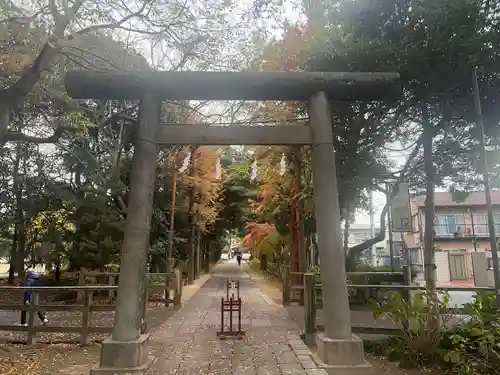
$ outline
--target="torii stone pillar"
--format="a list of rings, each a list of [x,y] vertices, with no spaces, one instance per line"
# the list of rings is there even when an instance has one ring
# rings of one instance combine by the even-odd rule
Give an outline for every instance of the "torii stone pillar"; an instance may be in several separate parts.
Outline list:
[[[320,358],[329,374],[347,375],[365,373],[369,366],[364,359],[362,341],[352,335],[343,249],[341,243],[339,202],[332,128],[328,106],[330,101],[377,101],[397,98],[401,93],[398,73],[270,72],[154,72],[139,74],[101,72],[71,71],[66,76],[66,90],[71,97],[86,99],[135,100],[142,98],[140,126],[134,157],[125,239],[123,244],[121,270],[127,276],[120,278],[115,324],[112,338],[103,343],[101,355],[101,368],[95,370],[95,374],[140,373],[149,365],[146,347],[147,336],[140,333],[140,322],[142,307],[156,164],[156,142],[162,144],[232,145],[236,144],[259,145],[313,145],[313,184],[315,199],[325,319],[325,333],[318,335],[317,340]],[[275,126],[217,126],[199,125],[193,126],[173,125],[158,127],[161,100],[236,100],[309,101],[310,126],[285,125]]]
[[[148,335],[141,333],[144,299],[146,295],[146,283],[150,230],[157,163],[157,132],[160,120],[161,101],[151,94],[144,94],[140,103],[140,112],[138,130],[135,140],[127,210],[127,221],[123,240],[120,274],[125,276],[119,278],[119,290],[112,337],[105,340],[102,344],[101,349],[100,366],[91,371],[91,375],[123,373],[141,373],[147,370],[152,359],[148,359],[148,351],[147,347]]]
[[[365,374],[370,368],[370,364],[364,360],[363,342],[357,337],[352,335],[346,278],[345,259],[341,236],[341,221],[333,135],[328,98],[324,92],[319,92],[311,97],[309,104],[310,125],[312,130],[312,164],[316,225],[318,236],[318,244],[321,264],[320,271],[322,285],[323,305],[323,311],[325,319],[325,332],[317,335],[316,339],[318,354],[329,374],[347,375],[360,373]]]

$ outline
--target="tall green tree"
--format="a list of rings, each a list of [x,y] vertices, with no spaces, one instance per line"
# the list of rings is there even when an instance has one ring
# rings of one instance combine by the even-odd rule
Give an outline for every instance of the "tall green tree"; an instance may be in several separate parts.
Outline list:
[[[494,46],[499,44],[500,33],[498,2],[475,0],[452,0],[428,1],[401,0],[397,1],[380,0],[369,2],[341,1],[327,1],[326,25],[336,25],[326,30],[324,37],[315,40],[314,55],[309,62],[308,69],[314,70],[361,71],[396,71],[400,73],[404,92],[400,101],[388,104],[381,125],[395,125],[392,129],[393,138],[414,146],[410,163],[399,178],[410,179],[415,186],[426,190],[426,222],[425,247],[426,281],[431,288],[435,286],[434,245],[433,241],[434,209],[433,198],[435,186],[444,185],[451,179],[455,184],[465,185],[477,180],[478,144],[473,125],[474,115],[471,86],[471,74],[473,66],[481,66],[484,71],[481,84],[484,109],[490,136],[497,132],[499,113],[496,105],[499,95],[499,52]]]

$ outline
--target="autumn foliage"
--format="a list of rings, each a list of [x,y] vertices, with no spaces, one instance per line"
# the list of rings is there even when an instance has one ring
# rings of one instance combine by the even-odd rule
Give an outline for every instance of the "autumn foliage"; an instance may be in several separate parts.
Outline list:
[[[219,197],[221,184],[216,175],[216,167],[219,156],[219,149],[213,146],[198,147],[195,158],[195,171],[194,175],[191,179],[190,183],[196,187],[196,197],[198,216],[198,225],[202,231],[214,223],[217,217],[219,206]]]
[[[273,225],[262,223],[248,223],[245,228],[246,234],[241,241],[241,245],[244,247],[249,248],[254,255],[266,254],[280,251],[284,244],[285,239],[281,236]]]
[[[280,227],[285,227],[288,234],[286,240],[273,237],[271,243],[275,247],[283,244],[289,248],[291,256],[290,263],[292,270],[298,271],[304,266],[301,262],[305,242],[301,224],[304,196],[302,183],[304,172],[307,168],[303,150],[299,147],[284,146],[275,148],[263,147],[256,148],[256,154],[259,161],[259,172],[256,178],[260,188],[259,198],[251,203],[251,210],[264,219],[279,222]],[[309,52],[306,29],[299,25],[290,25],[286,28],[282,39],[271,42],[263,51],[261,69],[265,71],[299,71],[303,62],[307,60]],[[282,124],[302,126],[306,125],[306,120],[300,119],[297,103],[293,102],[267,102],[259,108],[261,117],[271,120],[278,125]],[[284,171],[280,164],[283,157],[286,161]],[[258,237],[258,231],[253,237]],[[269,246],[263,246],[266,250]]]
[[[273,225],[262,223],[248,223],[245,228],[246,235],[242,238],[241,244],[246,247],[253,249],[258,245],[263,238],[270,234],[273,234],[277,232],[275,227]]]
[[[199,147],[185,146],[170,153],[166,159],[165,168],[172,174],[174,169],[178,171],[182,166],[185,159],[193,152],[193,157],[189,158],[191,162],[186,170],[182,172],[176,172],[179,176],[179,183],[183,188],[181,191],[187,192],[194,188],[193,195],[194,202],[193,207],[196,214],[196,224],[203,232],[214,223],[217,217],[219,208],[219,199],[221,184],[216,175],[216,167],[220,152],[218,148],[214,146],[207,146]],[[184,200],[183,203],[189,206],[189,200]]]

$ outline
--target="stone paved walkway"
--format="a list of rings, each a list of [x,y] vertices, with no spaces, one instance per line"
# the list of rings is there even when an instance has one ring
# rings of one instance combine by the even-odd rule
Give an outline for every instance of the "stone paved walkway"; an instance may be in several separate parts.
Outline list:
[[[261,292],[254,282],[233,262],[217,265],[213,275],[190,300],[163,325],[155,329],[151,336],[150,350],[155,360],[146,375],[164,375],[168,374],[185,375],[209,374],[236,375],[326,375],[326,371],[319,368],[314,361],[309,350],[300,339],[298,327],[283,308]],[[220,327],[220,298],[225,295],[225,281],[229,278],[240,279],[240,293],[243,303],[243,329],[247,332],[242,340],[220,340],[216,334]]]

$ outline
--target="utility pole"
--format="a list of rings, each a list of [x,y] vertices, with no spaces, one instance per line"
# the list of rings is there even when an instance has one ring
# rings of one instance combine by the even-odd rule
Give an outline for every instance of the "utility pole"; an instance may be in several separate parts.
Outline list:
[[[483,162],[483,179],[488,217],[488,225],[493,266],[494,280],[496,299],[496,304],[497,308],[500,308],[500,274],[499,265],[498,248],[495,231],[494,217],[493,213],[491,197],[491,191],[489,177],[489,170],[485,139],[483,119],[477,72],[476,66],[473,70],[473,77],[472,81],[474,94],[474,100],[476,115],[476,122],[480,135],[480,149]]]
[[[394,263],[395,261],[393,237],[392,224],[392,213],[391,215],[392,208],[390,205],[387,214],[387,224],[388,232],[389,240],[388,238],[389,243],[390,259],[390,264],[392,272],[395,272],[395,268],[396,268]],[[392,187],[390,183],[386,183],[386,190],[392,193]]]
[[[376,234],[375,232],[374,217],[374,210],[373,195],[373,191],[369,189],[369,216],[370,222],[371,238],[374,238]],[[376,267],[377,265],[377,261],[376,246],[374,243],[371,248],[371,261],[372,267]]]

